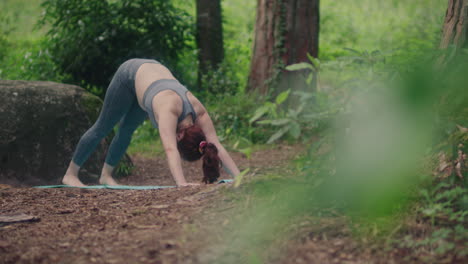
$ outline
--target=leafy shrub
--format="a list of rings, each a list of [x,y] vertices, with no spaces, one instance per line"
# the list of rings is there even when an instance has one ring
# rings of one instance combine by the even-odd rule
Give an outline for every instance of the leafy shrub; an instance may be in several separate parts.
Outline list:
[[[468,240],[468,230],[465,225],[468,220],[468,192],[465,184],[461,183],[456,175],[452,175],[444,179],[437,179],[426,187],[419,191],[420,199],[417,209],[417,216],[421,222],[427,222],[430,226],[430,232],[421,238],[420,230],[408,230],[406,235],[401,239],[399,238],[394,241],[395,247],[405,250],[409,250],[417,252],[421,255],[430,254],[432,259],[438,258],[444,259],[448,256],[453,256],[454,259],[465,259],[468,255],[468,250],[465,245]],[[465,177],[467,176],[465,168]]]
[[[249,122],[252,124],[260,125],[269,127],[269,138],[267,143],[272,143],[282,138],[291,138],[296,141],[301,137],[306,140],[312,136],[314,132],[317,132],[327,127],[330,120],[337,114],[339,109],[331,96],[326,93],[317,91],[317,83],[313,80],[317,79],[320,69],[321,64],[318,59],[308,55],[310,62],[303,62],[287,66],[285,70],[296,71],[308,70],[308,76],[305,80],[305,84],[311,87],[312,92],[296,91],[292,92],[288,90],[281,93],[275,98],[274,102],[265,102],[262,106],[258,107]],[[285,103],[291,95],[298,98],[294,104],[289,104],[286,108]]]
[[[200,82],[203,85],[199,89],[201,93],[207,96],[218,95],[224,96],[228,94],[232,95],[238,92],[239,85],[232,69],[225,64],[227,63],[222,63],[218,68],[214,70],[209,70],[206,74],[202,74]]]
[[[467,184],[468,174],[466,167],[468,112],[466,105],[468,95],[465,91],[467,80],[466,71],[468,67],[466,56],[459,54],[459,58],[449,62],[447,68],[437,67],[437,58],[441,55],[437,53],[433,56],[414,58],[413,62],[405,67],[393,65],[393,75],[380,71],[367,75],[361,75],[360,87],[352,83],[345,83],[344,87],[354,86],[350,90],[356,90],[372,100],[366,104],[364,100],[353,100],[354,92],[349,94],[351,99],[342,109],[350,109],[349,115],[355,115],[357,109],[364,118],[351,119],[351,125],[344,124],[345,129],[343,135],[339,135],[339,130],[335,131],[334,140],[322,141],[310,150],[311,155],[303,160],[302,168],[313,177],[335,178],[324,191],[331,192],[338,190],[339,197],[345,197],[344,202],[357,205],[384,198],[390,201],[372,209],[378,213],[385,205],[389,213],[408,208],[408,199],[418,193],[417,199],[411,201],[412,216],[421,228],[414,228],[398,221],[399,227],[389,236],[395,236],[395,245],[406,252],[409,250],[419,255],[426,255],[432,260],[420,262],[440,262],[433,259],[445,259],[449,256],[456,256],[451,260],[466,258],[468,252],[465,247],[468,236],[466,227],[468,202]],[[395,126],[385,113],[386,102],[398,101],[393,113],[402,113],[403,120],[408,119],[412,122],[394,122],[402,126]],[[334,147],[347,138],[352,147],[348,153],[348,164],[342,168],[336,165],[342,163],[346,148]],[[360,54],[353,63],[360,63],[363,74],[372,68],[371,56],[367,56],[367,64]],[[385,88],[371,85],[371,75],[384,77]],[[433,173],[442,167],[445,175],[433,177]],[[378,126],[369,126],[367,119],[376,118]],[[329,155],[322,157],[318,154],[325,149],[331,149]],[[387,197],[379,195],[392,189],[396,190]],[[441,152],[447,158],[434,161]],[[420,165],[432,159],[429,168]],[[371,214],[371,210],[362,211],[364,217]],[[384,186],[373,180],[374,178],[386,183]],[[361,132],[352,136],[355,129]],[[374,193],[378,195],[359,198]],[[402,184],[398,184],[398,178],[402,179]],[[349,190],[360,195],[354,196]],[[387,117],[386,122],[378,122]],[[356,163],[357,171],[352,170]],[[394,136],[401,133],[404,137]],[[371,150],[367,155],[359,156]],[[361,176],[369,173],[367,178]],[[380,132],[374,134],[372,130]],[[337,125],[342,122],[337,120]]]
[[[154,58],[170,67],[175,65],[181,51],[187,46],[186,40],[192,38],[189,17],[183,12],[172,5],[169,1],[159,0],[122,0],[118,1],[70,0],[46,0],[43,4],[45,12],[41,20],[42,24],[50,23],[51,27],[48,33],[50,40],[49,47],[53,60],[64,75],[70,76],[68,81],[87,87],[96,86],[103,89],[107,86],[112,75],[120,64],[127,59],[136,57],[149,58]]]
[[[219,137],[223,140],[240,140],[252,143],[262,141],[265,136],[265,131],[262,129],[255,129],[248,123],[254,110],[258,105],[259,98],[250,94],[238,93],[236,94],[223,94],[208,96],[204,98],[202,94],[200,97],[206,107],[215,126]]]
[[[318,92],[313,93],[307,92],[291,92],[300,99],[295,107],[291,107],[284,111],[283,104],[291,94],[290,90],[280,93],[273,102],[266,101],[262,106],[258,107],[249,122],[257,129],[259,129],[259,125],[264,127],[265,135],[268,139],[266,143],[272,143],[281,139],[291,139],[295,141],[302,139],[306,141],[311,138],[314,134],[319,132],[327,128],[329,123],[335,116],[338,112],[339,108],[332,100],[330,96],[324,93]]]

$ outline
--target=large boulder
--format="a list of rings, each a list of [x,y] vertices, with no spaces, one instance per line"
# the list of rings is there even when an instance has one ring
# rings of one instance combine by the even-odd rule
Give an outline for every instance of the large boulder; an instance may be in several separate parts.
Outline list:
[[[71,159],[77,143],[82,135],[94,122],[98,116],[102,103],[100,99],[77,86],[63,84],[51,82],[27,81],[16,81],[0,80],[0,183],[29,185],[34,184],[50,184],[59,183]],[[85,179],[93,175],[99,175],[108,145],[108,140],[103,140],[89,160],[85,163],[83,173],[79,176]]]

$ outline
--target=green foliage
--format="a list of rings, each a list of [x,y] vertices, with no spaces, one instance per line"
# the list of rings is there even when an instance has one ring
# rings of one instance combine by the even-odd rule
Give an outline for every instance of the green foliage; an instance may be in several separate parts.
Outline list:
[[[288,70],[310,69],[309,84],[313,73],[320,74],[319,92],[313,94],[287,91],[270,100],[243,93],[249,72],[255,17],[255,0],[222,0],[225,49],[225,62],[220,70],[204,78],[209,85],[198,92],[213,120],[220,138],[227,147],[250,155],[254,143],[284,140],[308,142],[307,153],[295,162],[298,171],[279,172],[252,180],[248,172],[237,180],[236,198],[245,197],[246,204],[254,205],[236,224],[235,239],[225,239],[250,250],[252,262],[261,262],[261,254],[256,254],[250,244],[252,236],[261,246],[271,235],[276,240],[280,231],[296,216],[304,214],[325,215],[325,211],[353,215],[353,225],[380,225],[382,217],[415,208],[409,215],[426,229],[419,231],[395,221],[402,231],[390,234],[405,251],[427,252],[429,257],[451,254],[468,255],[466,248],[459,247],[468,240],[466,227],[468,203],[466,170],[462,181],[454,172],[446,179],[420,183],[417,176],[423,175],[426,180],[430,172],[420,170],[421,159],[444,152],[450,162],[456,159],[459,144],[464,145],[463,152],[467,153],[467,133],[460,132],[460,127],[467,128],[467,65],[431,71],[420,65],[434,65],[430,50],[437,45],[447,1],[431,0],[391,0],[321,1],[320,60],[288,66]],[[0,77],[13,79],[72,80],[80,84],[98,83],[104,87],[120,62],[129,57],[153,57],[167,64],[190,86],[195,87],[197,75],[197,53],[190,29],[194,22],[185,13],[195,14],[194,1],[170,0],[177,7],[168,12],[158,11],[170,6],[169,1],[71,1],[47,0],[45,21],[51,21],[48,39],[41,39],[42,32],[31,33],[31,26],[41,9],[27,15],[22,13],[25,0],[3,0],[0,5],[8,16],[0,15]],[[156,131],[147,120],[134,134],[129,152],[152,156],[164,154]],[[300,98],[297,104],[285,110],[285,100],[295,94]],[[68,75],[70,65],[75,66],[76,76]],[[409,199],[414,193],[419,194],[415,200]],[[82,78],[87,73],[92,81]],[[399,107],[390,107],[397,100]],[[259,246],[257,253],[265,247]]]
[[[345,114],[354,103],[348,99],[355,93],[370,92],[377,87],[381,78],[389,78],[395,74],[394,70],[385,65],[386,58],[394,52],[368,51],[360,51],[348,48],[349,55],[330,62],[322,62],[318,59],[308,55],[310,61],[286,66],[287,71],[296,71],[309,70],[305,82],[313,90],[318,91],[313,93],[296,91],[291,93],[299,98],[298,103],[285,111],[285,106],[281,104],[291,95],[289,90],[278,95],[275,102],[266,102],[257,109],[250,121],[251,124],[266,125],[275,133],[271,135],[267,143],[271,143],[288,135],[290,139],[296,140],[300,138],[307,141],[312,136],[329,127],[331,121],[341,114]],[[325,77],[334,76],[334,80],[325,79],[333,86],[322,87],[320,81],[316,89],[312,80],[317,76],[321,75],[325,72]]]
[[[239,175],[235,176],[234,187],[234,188],[238,188],[241,184],[245,175],[251,170],[249,168],[245,170],[240,173]]]
[[[85,86],[96,86],[102,88],[107,86],[112,75],[120,64],[127,59],[137,57],[154,58],[171,67],[175,65],[181,51],[187,47],[186,41],[192,38],[190,19],[185,13],[174,7],[169,1],[149,0],[95,1],[91,0],[47,0],[42,4],[46,11],[40,23],[45,24],[50,23],[51,28],[48,33],[49,41],[49,47],[52,58],[62,72],[70,77],[68,81]]]
[[[0,69],[3,68],[3,76],[9,79],[53,81],[60,82],[67,78],[61,74],[61,72],[53,61],[48,49],[46,48],[47,42],[42,39],[37,40],[23,41],[16,42],[16,49],[12,49],[13,52],[9,53],[4,60]],[[16,66],[21,64],[21,67]]]
[[[8,36],[11,32],[11,26],[9,17],[5,16],[3,16],[0,12],[1,17],[0,18],[0,62],[3,60],[10,44],[8,40]],[[1,73],[0,71],[0,75],[1,77]]]
[[[238,81],[232,70],[233,69],[226,64],[228,63],[222,63],[217,69],[213,70],[208,70],[207,73],[201,76],[201,81],[202,87],[199,87],[201,93],[205,96],[209,96],[218,94],[225,95],[230,94],[232,95],[237,93],[239,85]]]
[[[278,127],[273,135],[268,139],[267,143],[272,143],[277,140],[283,136],[288,132],[296,139],[299,137],[301,130],[300,126],[298,123],[297,116],[298,112],[292,112],[292,115],[286,115],[279,110],[279,105],[283,103],[289,96],[290,89],[279,94],[276,98],[274,103],[269,102],[265,102],[263,106],[260,107],[256,110],[254,115],[249,121],[251,124],[257,121],[258,124],[265,125],[270,125]],[[266,114],[274,118],[278,118],[279,116],[283,117],[279,119],[267,119],[258,121],[262,117],[265,115]]]
[[[36,40],[16,40],[13,45],[11,41],[6,47],[6,53],[2,60],[0,60],[0,78],[18,80],[33,80],[54,81],[58,82],[62,81],[65,77],[61,75],[55,64],[52,60],[52,58],[47,48],[46,49],[47,43],[42,39],[40,38]]]
[[[5,21],[5,19],[10,21],[11,31],[8,36],[12,42],[23,41],[36,40],[44,35],[46,29],[40,30],[36,27],[37,21],[40,17],[42,11],[40,7],[42,0],[2,0],[0,3],[0,13],[2,18],[0,22],[0,28]]]
[[[442,88],[444,92],[436,106],[438,110],[437,120],[434,127],[438,132],[434,138],[434,145],[432,149],[433,156],[439,156],[432,160],[429,168],[437,178],[431,179],[427,185],[422,185],[419,194],[416,214],[418,218],[430,225],[430,233],[421,239],[420,234],[408,229],[409,234],[404,237],[403,243],[395,241],[396,246],[405,250],[409,249],[420,254],[431,254],[433,258],[443,259],[447,256],[454,256],[461,259],[468,257],[468,250],[464,246],[468,240],[468,231],[465,226],[468,221],[468,171],[466,167],[466,160],[468,133],[460,126],[451,128],[453,122],[466,124],[466,96],[462,94],[466,81],[466,77],[459,74],[457,68],[467,69],[467,63],[460,64],[452,62],[456,66],[448,67],[450,74],[442,72],[444,76]],[[465,60],[461,56],[460,61]]]
[[[423,205],[420,211],[423,216],[429,218],[432,226],[439,225],[443,225],[462,224],[468,221],[468,212],[465,204],[464,203],[468,198],[468,190],[462,186],[458,186],[444,181],[436,185],[420,191],[422,198]]]
[[[226,1],[221,1],[223,16],[223,28],[225,55],[225,64],[238,84],[238,91],[243,92],[247,84],[248,75],[250,71],[250,62],[252,51],[254,33],[256,10],[256,1],[246,0],[230,0]]]
[[[249,121],[251,124],[264,125],[271,127],[270,131],[274,132],[266,143],[272,143],[288,135],[292,140],[297,140],[301,137],[306,140],[316,133],[325,128],[330,119],[338,112],[339,108],[332,102],[331,98],[328,94],[319,92],[314,87],[316,83],[312,83],[313,79],[319,74],[321,63],[318,59],[308,55],[310,62],[303,62],[287,66],[285,70],[292,71],[299,71],[308,70],[308,76],[305,83],[311,87],[313,92],[294,91],[288,90],[282,92],[276,97],[274,102],[266,102],[256,110],[253,116]],[[299,98],[297,104],[286,109],[285,103],[291,94]]]
[[[436,258],[443,258],[448,255],[455,256],[461,258],[468,256],[468,250],[462,246],[468,241],[468,230],[465,226],[468,221],[468,193],[466,186],[450,183],[453,179],[450,178],[433,185],[430,185],[420,191],[421,203],[417,213],[420,217],[429,221],[431,226],[431,231],[428,236],[421,238],[416,234],[412,235],[415,231],[409,230],[410,234],[404,236],[403,241],[395,241],[395,245],[399,248],[406,249],[422,253],[429,252]]]
[[[202,83],[209,82],[204,87],[200,87],[197,91],[203,93],[207,91],[218,93],[222,96],[225,92],[232,93],[243,92],[246,86],[248,76],[250,69],[250,61],[252,49],[253,35],[256,10],[256,2],[249,0],[231,0],[227,1],[221,1],[222,8],[224,45],[225,57],[220,69],[203,77]],[[178,69],[185,69],[179,73],[187,85],[194,89],[197,85],[198,52],[193,38],[188,44],[191,48],[181,52],[181,56],[177,63]],[[173,0],[174,5],[188,13],[192,17],[196,17],[195,1],[177,0]]]
[[[398,49],[401,56],[397,59],[404,61],[408,55],[423,55],[425,51],[434,47],[438,40],[447,5],[447,1],[431,0],[416,0],[412,1],[392,0],[369,0],[343,1],[323,0],[320,2],[321,10],[320,27],[321,31],[320,38],[320,52],[319,57],[323,61],[328,61],[347,54],[342,48],[346,47],[358,50],[393,50]]]
[[[304,62],[296,64],[289,65],[285,67],[286,70],[291,71],[309,70],[309,75],[306,80],[307,85],[312,85],[312,81],[313,81],[315,76],[317,76],[320,70],[320,68],[321,64],[319,59],[314,57],[309,54],[307,54],[308,60],[309,58],[310,63]],[[313,89],[314,91],[317,89]]]
[[[115,171],[115,175],[119,176],[120,178],[123,177],[127,176],[131,174],[135,167],[132,163],[129,162],[129,163],[120,162]]]
[[[43,80],[58,81],[62,79],[57,70],[46,47],[44,38],[40,37],[41,32],[37,31],[33,31],[33,27],[36,23],[35,19],[39,18],[39,1],[9,0],[5,0],[0,3],[0,78],[5,79],[36,80]]]
[[[295,108],[290,108],[285,111],[281,104],[290,94],[289,90],[279,94],[276,98],[275,103],[270,102],[266,102],[260,107],[256,111],[254,115],[250,120],[252,124],[255,124],[269,127],[270,134],[273,133],[266,143],[272,143],[284,137],[292,139],[296,141],[301,138],[305,141],[309,140],[313,135],[318,133],[329,127],[329,122],[334,118],[340,108],[332,102],[332,98],[326,94],[318,92],[314,93],[306,92],[292,92],[299,98],[299,102]]]
[[[129,146],[128,153],[133,154],[137,154],[149,157],[159,156],[164,154],[164,150],[160,142],[158,130],[154,128],[149,120],[145,120],[143,124],[137,128],[132,137],[131,145]]]
[[[433,171],[421,169],[421,163],[442,149],[450,149],[450,159],[455,159],[459,143],[466,144],[466,132],[449,134],[442,131],[466,130],[467,114],[466,71],[468,67],[466,56],[451,62],[451,67],[440,69],[433,66],[436,59],[432,56],[418,58],[404,67],[389,60],[385,53],[349,50],[350,55],[340,61],[343,65],[331,65],[327,62],[321,62],[321,75],[325,71],[329,74],[339,72],[337,86],[329,87],[327,83],[323,84],[319,93],[308,96],[306,107],[299,115],[310,123],[314,115],[321,113],[320,109],[333,109],[323,121],[324,129],[319,140],[309,147],[306,155],[296,162],[297,167],[302,173],[296,171],[279,177],[281,184],[275,185],[275,180],[268,177],[248,181],[248,177],[238,188],[254,190],[248,200],[258,207],[247,212],[249,219],[257,219],[251,222],[240,222],[241,228],[236,230],[236,246],[250,243],[251,234],[240,232],[257,232],[255,238],[267,238],[269,233],[284,230],[287,220],[303,214],[325,215],[327,211],[349,216],[350,225],[357,234],[376,241],[377,234],[387,241],[395,240],[406,251],[423,252],[428,258],[424,262],[431,262],[445,256],[467,257],[465,246],[468,238],[466,229],[468,200],[466,185],[466,170],[462,179],[454,174],[440,184],[426,183]],[[268,126],[273,131],[268,134],[272,140],[272,133],[283,133],[295,119],[288,116],[287,111],[281,110],[281,103],[290,92],[286,92],[273,100],[260,105],[249,121],[254,125]],[[421,224],[426,231],[415,231],[397,216],[407,213]],[[303,63],[289,67],[292,71],[311,67],[312,66]],[[265,219],[275,223],[283,221],[279,226],[264,228]],[[318,107],[321,93],[326,95],[322,108]],[[258,242],[261,249],[270,242],[266,239]],[[307,140],[313,133],[301,135]],[[262,203],[256,199],[262,199],[271,203]],[[421,196],[414,199],[414,194],[419,192]],[[292,109],[299,110],[300,103]],[[304,115],[310,110],[311,117]],[[292,179],[287,176],[291,174],[296,175]],[[370,232],[365,229],[380,230]],[[247,219],[245,214],[240,219]]]
[[[251,114],[257,105],[259,100],[257,96],[241,93],[235,94],[220,94],[202,97],[204,105],[206,106],[212,120],[216,127],[216,130],[221,140],[225,140],[233,142],[237,142],[238,147],[242,148],[247,146],[254,142],[257,142],[264,138],[263,131],[256,130],[249,125],[249,119]]]

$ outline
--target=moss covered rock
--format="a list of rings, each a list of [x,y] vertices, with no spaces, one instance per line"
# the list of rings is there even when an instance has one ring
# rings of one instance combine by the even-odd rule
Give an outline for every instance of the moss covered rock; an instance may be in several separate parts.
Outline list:
[[[70,161],[77,143],[85,131],[93,124],[99,113],[102,103],[99,98],[90,94],[83,89],[77,86],[48,82],[14,81],[0,80],[0,183],[21,184],[35,184],[58,183],[65,172]],[[105,139],[86,163],[81,177],[88,178],[93,175],[99,175],[105,156],[109,140]],[[126,162],[130,162],[127,157]]]

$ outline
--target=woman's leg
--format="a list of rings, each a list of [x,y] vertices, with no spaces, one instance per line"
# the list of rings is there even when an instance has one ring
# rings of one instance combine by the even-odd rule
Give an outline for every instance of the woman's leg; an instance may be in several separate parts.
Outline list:
[[[112,172],[115,167],[121,159],[125,153],[131,141],[132,134],[138,127],[147,117],[146,112],[140,108],[139,104],[135,101],[132,106],[130,110],[124,117],[121,121],[117,134],[114,137],[110,146],[102,172],[99,180],[100,184],[117,185],[115,181],[112,177]]]
[[[78,144],[69,167],[62,181],[65,184],[75,186],[84,186],[78,179],[78,170],[88,158],[95,149],[101,140],[105,137],[130,109],[133,103],[137,100],[136,97],[124,83],[126,76],[120,67],[114,76],[107,90],[102,109],[98,118],[94,125],[82,136]]]

